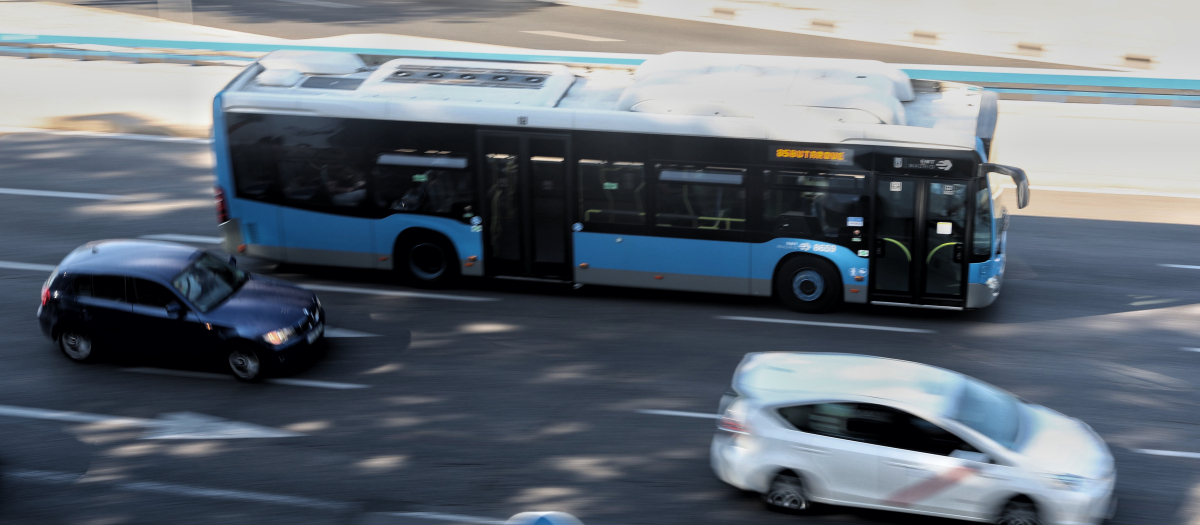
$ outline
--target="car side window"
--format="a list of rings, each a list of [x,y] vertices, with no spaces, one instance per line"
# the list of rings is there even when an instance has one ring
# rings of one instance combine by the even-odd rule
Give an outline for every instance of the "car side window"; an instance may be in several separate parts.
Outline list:
[[[874,444],[886,444],[887,434],[894,422],[895,413],[886,407],[863,403],[819,403],[815,404],[781,408],[777,412],[798,430],[808,433]]]
[[[968,452],[979,452],[975,448],[950,432],[935,424],[913,415],[896,410],[893,425],[889,432],[888,445],[895,448],[936,455],[947,456],[957,450]]]
[[[114,301],[127,302],[125,286],[125,278],[120,276],[99,276],[79,275],[74,278],[73,285],[76,295],[80,297],[89,297]]]
[[[135,304],[153,307],[165,307],[172,302],[178,302],[176,296],[163,286],[154,282],[143,279],[131,279],[135,300]]]

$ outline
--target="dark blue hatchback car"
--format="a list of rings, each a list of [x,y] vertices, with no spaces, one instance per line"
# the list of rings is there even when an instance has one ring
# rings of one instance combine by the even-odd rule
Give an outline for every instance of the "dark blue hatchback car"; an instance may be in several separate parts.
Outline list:
[[[302,361],[317,354],[323,341],[324,311],[316,294],[287,282],[239,270],[232,259],[177,243],[137,240],[108,240],[88,243],[71,252],[57,267],[43,287],[38,317],[42,331],[56,342],[66,356],[76,362],[89,362],[107,352],[125,352],[157,360],[221,360],[239,380],[256,381],[287,364]]]

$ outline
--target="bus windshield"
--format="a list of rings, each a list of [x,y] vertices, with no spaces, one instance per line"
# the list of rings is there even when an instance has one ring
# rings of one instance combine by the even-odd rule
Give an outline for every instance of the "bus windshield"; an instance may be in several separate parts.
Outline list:
[[[173,286],[202,312],[207,312],[230,296],[249,278],[246,272],[206,252],[172,280]]]

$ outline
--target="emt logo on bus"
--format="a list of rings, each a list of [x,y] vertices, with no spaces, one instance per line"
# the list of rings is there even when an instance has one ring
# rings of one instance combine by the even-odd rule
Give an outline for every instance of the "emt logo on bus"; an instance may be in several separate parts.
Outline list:
[[[794,149],[790,148],[773,146],[770,151],[769,156],[774,160],[806,160],[826,162],[841,164],[853,164],[853,150],[848,150],[836,149],[832,150],[816,149]]]

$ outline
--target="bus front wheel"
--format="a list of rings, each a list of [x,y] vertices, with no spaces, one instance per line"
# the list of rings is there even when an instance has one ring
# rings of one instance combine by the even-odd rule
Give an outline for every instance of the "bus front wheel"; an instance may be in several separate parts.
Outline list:
[[[395,269],[403,281],[411,285],[424,288],[442,289],[452,287],[456,284],[459,274],[459,261],[455,250],[447,240],[436,234],[420,234],[400,238],[396,244]]]
[[[836,267],[828,261],[815,256],[797,256],[785,262],[776,274],[774,283],[775,291],[785,306],[792,310],[805,313],[823,313],[831,311],[842,301],[842,287]]]

